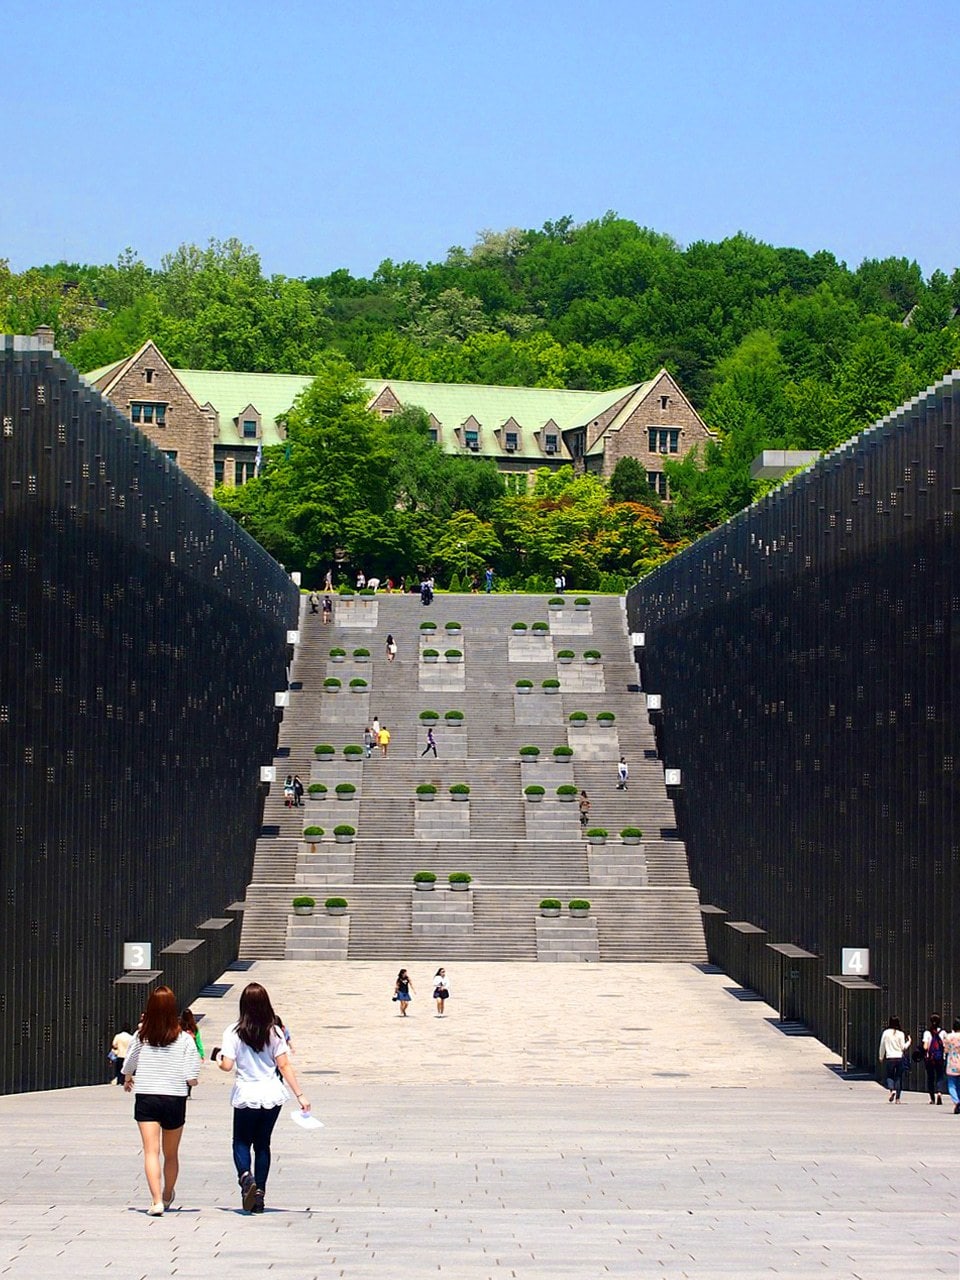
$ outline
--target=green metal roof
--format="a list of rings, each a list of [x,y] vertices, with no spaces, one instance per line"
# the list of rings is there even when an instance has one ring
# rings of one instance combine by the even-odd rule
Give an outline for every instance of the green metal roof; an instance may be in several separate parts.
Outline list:
[[[464,446],[455,433],[472,415],[479,424],[479,455],[504,456],[503,432],[498,439],[494,433],[512,418],[519,428],[517,449],[507,456],[520,460],[543,461],[542,436],[536,436],[552,421],[560,431],[554,460],[569,458],[561,432],[590,424],[622,399],[634,404],[653,383],[642,383],[603,392],[542,388],[416,382],[394,379],[363,379],[373,402],[388,386],[401,404],[420,406],[441,424],[439,443],[447,453],[463,453]],[[279,374],[177,369],[173,371],[200,406],[210,404],[219,412],[219,444],[253,447],[251,441],[242,437],[242,422],[235,421],[251,403],[260,413],[264,447],[282,442],[275,420],[288,411],[297,395],[312,381],[309,375]],[[87,373],[86,380],[94,382],[118,371],[123,361]]]

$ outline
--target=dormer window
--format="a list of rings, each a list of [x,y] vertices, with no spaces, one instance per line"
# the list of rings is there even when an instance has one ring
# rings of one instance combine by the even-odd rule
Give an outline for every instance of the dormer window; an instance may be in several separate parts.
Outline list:
[[[556,454],[558,447],[558,435],[550,433],[545,435],[544,440],[544,446],[546,454]]]
[[[464,431],[465,444],[471,451],[479,451],[479,431],[474,429],[469,429]]]
[[[505,449],[508,451],[515,451],[518,447],[518,433],[515,431],[509,431],[505,433]]]
[[[439,437],[438,429],[431,426],[428,430],[428,438],[432,443],[437,444]]]
[[[233,420],[236,425],[237,432],[244,441],[251,440],[257,440],[261,435],[261,414],[254,404],[248,404]]]
[[[248,419],[243,419],[242,434],[245,439],[255,439],[257,435],[257,424],[256,420]]]

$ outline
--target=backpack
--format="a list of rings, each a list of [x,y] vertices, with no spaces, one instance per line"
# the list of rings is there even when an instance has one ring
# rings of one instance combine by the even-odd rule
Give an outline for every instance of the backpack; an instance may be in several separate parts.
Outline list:
[[[939,1030],[931,1032],[931,1038],[926,1051],[926,1061],[931,1064],[938,1064],[943,1062],[944,1058],[944,1047]]]

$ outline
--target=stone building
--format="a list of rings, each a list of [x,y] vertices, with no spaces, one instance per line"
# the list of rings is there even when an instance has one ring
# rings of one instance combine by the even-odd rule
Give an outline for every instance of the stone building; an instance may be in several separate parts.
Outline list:
[[[664,458],[680,459],[712,435],[671,375],[663,368],[649,381],[603,392],[542,388],[413,382],[395,379],[366,379],[372,409],[385,418],[410,405],[420,406],[429,416],[431,436],[446,453],[494,459],[511,490],[523,492],[532,471],[569,464],[609,480],[619,459],[632,456],[645,466],[649,483],[662,498],[669,498]],[[255,474],[259,450],[283,442],[281,419],[310,380],[309,376],[179,369],[172,369],[151,341],[132,357],[86,376],[210,493],[214,483],[243,484]]]

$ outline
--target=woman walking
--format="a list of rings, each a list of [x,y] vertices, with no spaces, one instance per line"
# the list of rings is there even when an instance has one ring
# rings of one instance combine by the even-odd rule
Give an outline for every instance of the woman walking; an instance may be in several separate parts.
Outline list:
[[[233,1110],[233,1156],[241,1192],[243,1210],[254,1213],[264,1213],[264,1197],[271,1161],[271,1137],[282,1105],[288,1096],[283,1081],[287,1083],[305,1113],[311,1106],[300,1090],[295,1071],[289,1061],[288,1047],[266,989],[258,983],[249,983],[241,994],[238,1021],[226,1029],[218,1058],[219,1069],[229,1072],[236,1067],[236,1078],[231,1095]]]
[[[114,1037],[111,1045],[112,1061],[115,1073],[114,1084],[122,1086],[124,1082],[124,1061],[131,1042],[133,1038],[133,1033],[128,1022],[124,1022],[118,1033]]]
[[[399,972],[395,985],[394,1000],[399,1002],[401,1015],[406,1018],[408,1006],[412,998],[413,986],[406,969],[402,968]]]
[[[945,1052],[940,1014],[932,1013],[929,1019],[928,1028],[922,1035],[923,1054],[930,1104],[942,1105],[942,1096],[944,1087],[945,1065]]]
[[[396,659],[397,647],[392,634],[388,634],[386,638],[385,649],[387,661],[392,662]]]
[[[445,972],[445,968],[440,967],[435,974],[433,995],[437,1004],[437,1011],[439,1016],[443,1016],[444,1012],[444,1005],[450,994],[449,989],[448,980]]]
[[[880,1060],[884,1063],[886,1087],[890,1092],[888,1102],[899,1104],[901,1100],[902,1082],[904,1066],[904,1055],[911,1045],[911,1039],[902,1031],[899,1018],[891,1016],[887,1027],[882,1034],[878,1054]]]
[[[125,1091],[132,1092],[136,1083],[134,1116],[141,1134],[145,1172],[152,1201],[148,1216],[160,1216],[173,1204],[179,1169],[179,1149],[185,1118],[188,1089],[198,1083],[201,1061],[193,1036],[182,1029],[175,995],[169,987],[160,986],[151,993],[141,1025],[129,1048],[124,1065]]]
[[[960,1019],[954,1018],[952,1025],[952,1032],[943,1034],[941,1038],[946,1052],[946,1074],[947,1084],[950,1096],[954,1103],[954,1114],[960,1114]]]

